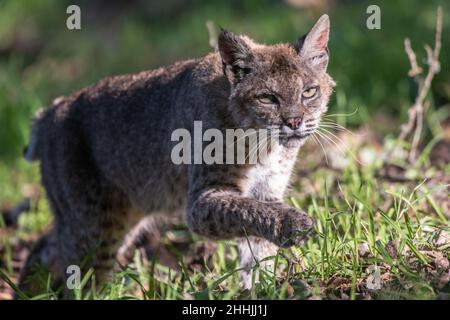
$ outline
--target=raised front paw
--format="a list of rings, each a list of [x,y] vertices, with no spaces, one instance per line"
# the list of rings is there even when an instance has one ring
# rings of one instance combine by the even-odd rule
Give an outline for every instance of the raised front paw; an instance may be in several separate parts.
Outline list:
[[[309,239],[312,234],[314,225],[314,220],[304,212],[300,210],[292,208],[286,208],[283,213],[283,216],[280,222],[280,227],[278,236],[276,240],[276,244],[282,247],[289,247],[295,245],[301,245],[305,243]]]

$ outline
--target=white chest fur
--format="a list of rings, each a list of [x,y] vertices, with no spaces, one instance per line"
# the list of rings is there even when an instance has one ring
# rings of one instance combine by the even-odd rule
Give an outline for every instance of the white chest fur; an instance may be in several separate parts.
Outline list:
[[[244,188],[244,196],[252,197],[261,200],[267,201],[282,200],[289,182],[289,180],[296,158],[298,152],[298,148],[286,148],[277,144],[271,152],[270,152],[265,160],[252,167],[247,173]]]

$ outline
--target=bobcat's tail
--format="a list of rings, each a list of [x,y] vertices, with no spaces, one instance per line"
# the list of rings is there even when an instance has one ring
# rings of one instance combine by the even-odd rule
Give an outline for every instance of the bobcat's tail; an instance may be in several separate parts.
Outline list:
[[[54,99],[50,107],[44,108],[39,109],[34,116],[32,121],[30,134],[28,146],[24,148],[23,154],[26,160],[30,162],[39,160],[41,157],[41,148],[43,140],[45,136],[45,131],[49,129],[47,128],[52,121],[54,114],[55,109],[65,102],[66,100],[64,96],[61,96]]]
[[[26,160],[30,162],[35,161],[40,159],[40,144],[42,137],[42,135],[40,131],[45,113],[45,109],[40,109],[33,118],[31,128],[28,145],[25,148],[23,153]]]

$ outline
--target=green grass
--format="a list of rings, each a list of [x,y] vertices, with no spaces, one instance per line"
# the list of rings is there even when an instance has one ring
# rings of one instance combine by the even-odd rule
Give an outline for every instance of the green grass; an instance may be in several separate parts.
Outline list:
[[[184,299],[188,297],[196,299],[227,299],[260,298],[271,299],[304,298],[319,296],[323,298],[341,297],[354,299],[365,297],[369,291],[371,298],[434,299],[439,292],[448,292],[448,287],[439,288],[434,284],[437,280],[430,271],[436,270],[433,254],[440,251],[448,259],[450,244],[436,245],[435,240],[441,230],[450,231],[449,221],[433,198],[437,192],[448,192],[448,185],[438,184],[431,186],[422,181],[433,176],[433,168],[424,171],[409,169],[416,173],[408,183],[391,183],[375,176],[380,164],[380,160],[363,166],[350,158],[348,166],[338,172],[324,167],[296,180],[286,201],[304,210],[316,220],[316,235],[304,246],[281,250],[275,258],[279,272],[275,273],[271,270],[261,270],[261,281],[249,292],[241,290],[238,274],[238,259],[235,242],[231,241],[220,241],[214,254],[206,260],[200,269],[187,270],[183,255],[176,253],[180,269],[176,271],[158,263],[158,256],[148,262],[137,252],[133,264],[125,271],[115,274],[114,280],[98,292],[98,288],[83,288],[83,283],[88,283],[91,273],[85,274],[81,289],[75,292],[75,299]],[[14,237],[24,237],[28,234],[39,232],[49,221],[49,212],[45,201],[41,201],[37,211],[22,215]],[[15,171],[1,170],[3,180],[15,182],[2,189],[2,195],[14,201],[22,183],[38,183],[35,166],[27,174],[17,175]],[[383,278],[381,290],[370,291],[365,288],[371,266],[378,267]],[[35,298],[47,299],[57,296],[46,285],[48,278],[42,280],[43,293]],[[6,277],[13,270],[9,265],[11,250],[6,250],[2,258],[7,266],[0,268]],[[369,249],[365,256],[360,256],[357,249],[362,245]],[[396,253],[389,253],[387,243],[395,243]],[[4,246],[15,242],[14,238],[3,237]],[[209,241],[194,236],[195,242]],[[306,164],[309,156],[299,156]],[[174,248],[167,244],[168,248],[174,252]]]

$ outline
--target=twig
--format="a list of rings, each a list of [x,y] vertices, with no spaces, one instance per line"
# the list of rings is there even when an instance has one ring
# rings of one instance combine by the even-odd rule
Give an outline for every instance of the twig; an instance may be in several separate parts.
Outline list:
[[[417,119],[417,123],[415,131],[409,156],[409,162],[411,163],[416,160],[417,151],[423,125],[423,114],[426,109],[424,103],[426,97],[431,86],[434,75],[438,73],[440,69],[439,57],[441,46],[442,24],[442,8],[438,7],[436,19],[436,24],[435,45],[433,50],[427,45],[425,45],[425,49],[427,53],[428,72],[421,88],[415,102],[417,113],[416,117]]]
[[[411,43],[409,38],[406,38],[404,41],[405,50],[410,62],[411,66],[411,68],[408,74],[411,77],[415,77],[421,73],[422,73],[423,69],[419,66],[418,67],[416,55],[412,48],[411,47]]]
[[[405,51],[408,57],[411,67],[408,73],[409,76],[416,79],[419,84],[419,90],[414,103],[408,112],[408,122],[402,126],[398,141],[405,141],[414,129],[414,134],[412,139],[411,148],[408,157],[409,163],[413,163],[416,160],[418,147],[423,126],[423,117],[428,105],[424,103],[431,87],[431,84],[434,77],[440,70],[439,57],[441,47],[442,25],[442,8],[438,6],[436,17],[436,25],[434,49],[425,44],[425,49],[427,56],[428,71],[424,79],[423,79],[418,76],[422,73],[422,69],[417,63],[416,55],[411,46],[410,40],[407,37],[404,42],[405,47]],[[397,146],[397,143],[386,158],[389,161],[390,156]]]

